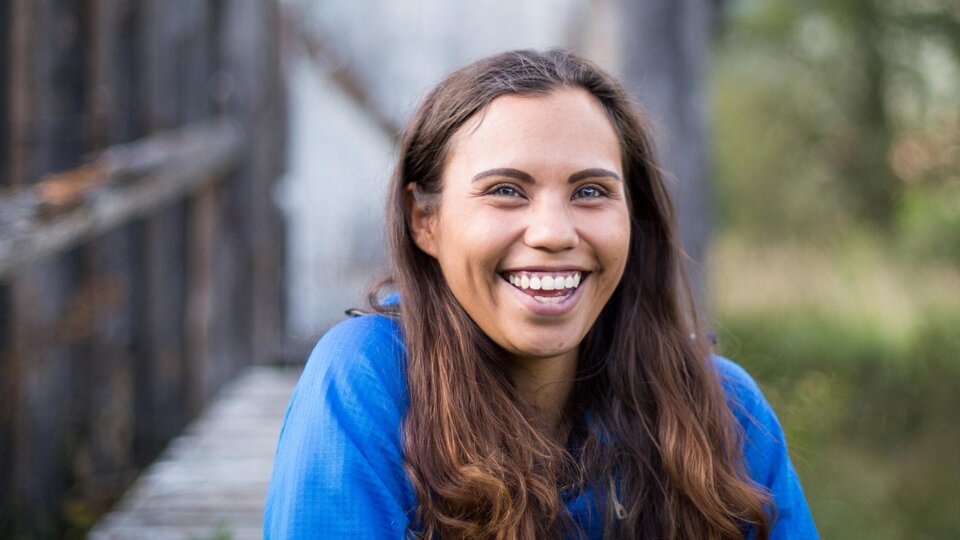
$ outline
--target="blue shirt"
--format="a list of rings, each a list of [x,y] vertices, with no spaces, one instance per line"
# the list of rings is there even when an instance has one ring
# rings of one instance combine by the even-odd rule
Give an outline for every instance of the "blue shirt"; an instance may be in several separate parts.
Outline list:
[[[317,344],[292,395],[281,430],[265,511],[264,537],[270,539],[401,539],[415,515],[417,500],[403,467],[401,426],[408,402],[404,371],[405,350],[398,322],[378,314],[349,319],[332,328]],[[771,491],[777,510],[772,539],[806,539],[818,537],[797,476],[788,454],[783,432],[775,416],[753,379],[737,364],[716,356],[715,364],[722,378],[732,409],[745,432],[744,460],[751,478]],[[568,509],[591,538],[602,538],[602,524],[595,494],[589,488],[574,498],[564,498]]]

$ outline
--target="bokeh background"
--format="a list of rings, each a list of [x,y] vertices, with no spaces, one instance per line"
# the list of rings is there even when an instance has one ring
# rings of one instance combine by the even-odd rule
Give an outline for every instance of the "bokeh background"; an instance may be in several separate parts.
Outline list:
[[[660,149],[681,214],[683,236],[704,315],[718,336],[718,349],[752,372],[780,416],[817,525],[823,538],[960,539],[960,283],[960,3],[955,0],[491,0],[483,2],[352,0],[61,2],[16,0],[0,7],[3,68],[0,173],[7,175],[0,214],[4,242],[31,199],[22,195],[39,181],[89,161],[88,153],[223,115],[236,121],[217,136],[236,136],[241,149],[221,187],[184,190],[182,201],[88,236],[51,255],[3,270],[0,405],[0,537],[82,537],[179,429],[200,413],[224,383],[251,364],[298,366],[322,331],[343,318],[343,309],[362,306],[371,284],[388,271],[381,223],[397,133],[425,91],[452,69],[489,53],[516,48],[562,46],[580,52],[619,76],[655,118]],[[22,112],[24,88],[61,95],[71,110]],[[35,156],[68,143],[77,147],[40,163],[19,156],[27,147]],[[79,325],[85,317],[95,321],[86,332],[50,334],[44,325]],[[34,60],[53,66],[46,76],[18,82]],[[107,286],[90,276],[119,276],[121,286]],[[115,41],[96,37],[110,28],[121,28]],[[71,46],[86,43],[90,52],[70,57]],[[91,374],[106,374],[107,386],[89,381]],[[68,209],[97,200],[85,194]]]
[[[960,438],[960,278],[960,3],[950,2],[850,1],[731,2],[728,20],[715,37],[710,78],[713,183],[719,216],[708,263],[714,311],[723,351],[740,360],[758,378],[784,424],[815,518],[825,538],[952,538],[960,535],[960,519],[949,509],[960,505],[960,469],[952,464]]]

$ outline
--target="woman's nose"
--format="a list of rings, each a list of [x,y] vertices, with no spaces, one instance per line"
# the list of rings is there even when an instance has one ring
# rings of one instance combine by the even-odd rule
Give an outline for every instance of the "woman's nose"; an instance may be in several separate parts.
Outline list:
[[[528,210],[528,221],[524,236],[524,243],[532,248],[548,250],[552,252],[561,251],[577,247],[579,243],[579,235],[572,216],[568,208],[563,203],[540,200],[534,203]]]

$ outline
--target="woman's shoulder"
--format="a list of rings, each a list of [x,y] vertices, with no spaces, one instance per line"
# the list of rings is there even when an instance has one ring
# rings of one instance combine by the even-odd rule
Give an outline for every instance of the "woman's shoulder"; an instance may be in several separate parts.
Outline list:
[[[354,317],[341,322],[329,329],[317,343],[307,361],[298,386],[325,386],[331,384],[361,392],[364,387],[385,391],[399,401],[405,401],[404,365],[405,361],[405,348],[399,324],[395,319],[382,315],[374,314]]]
[[[331,422],[340,426],[357,425],[361,431],[370,429],[392,433],[397,431],[408,404],[405,376],[405,349],[399,325],[394,319],[381,315],[364,315],[340,322],[327,331],[313,348],[291,397],[284,429],[296,424],[295,419],[310,420],[303,425]]]
[[[266,506],[264,527],[265,537],[286,538],[369,538],[402,537],[409,518],[406,512],[414,506],[415,499],[402,465],[401,424],[406,407],[403,342],[398,324],[390,318],[379,315],[366,315],[341,322],[329,330],[317,343],[292,394],[281,429]],[[384,519],[370,522],[371,509],[376,509]]]
[[[775,435],[781,433],[779,422],[772,407],[767,400],[755,379],[739,364],[725,357],[715,355],[711,358],[718,374],[727,399],[728,405],[744,431],[749,443],[757,444],[761,441],[752,439],[768,439],[772,434],[771,443],[777,443],[776,439],[782,438]]]
[[[346,319],[331,327],[319,340],[313,354],[326,349],[333,348],[340,350],[349,349],[367,352],[382,352],[384,347],[392,347],[403,342],[399,322],[394,318],[379,314],[364,314]]]
[[[713,361],[721,380],[730,408],[742,429],[744,463],[751,478],[770,492],[776,506],[777,514],[771,538],[818,538],[817,532],[804,497],[798,476],[789,455],[786,438],[776,414],[752,376],[738,364],[724,357],[714,356]]]
[[[730,359],[719,355],[713,355],[712,360],[728,399],[748,408],[754,408],[758,406],[766,405],[766,401],[760,388],[756,381],[742,366]]]

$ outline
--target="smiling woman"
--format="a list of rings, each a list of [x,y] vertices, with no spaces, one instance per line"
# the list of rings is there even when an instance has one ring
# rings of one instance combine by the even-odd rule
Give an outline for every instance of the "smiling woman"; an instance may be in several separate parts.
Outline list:
[[[438,209],[412,205],[410,222],[416,245],[438,261],[446,284],[474,323],[513,358],[512,368],[525,368],[544,363],[574,374],[578,347],[612,295],[623,274],[630,240],[630,218],[623,181],[618,137],[598,101],[581,89],[562,89],[543,96],[506,95],[493,101],[482,115],[473,116],[454,134],[442,173]],[[411,182],[408,189],[420,189],[420,182]],[[549,409],[562,410],[562,402]]]
[[[817,535],[774,414],[750,377],[731,361],[712,356],[687,292],[671,204],[656,162],[649,129],[619,84],[592,64],[568,52],[513,51],[485,59],[454,72],[426,97],[404,134],[392,190],[389,221],[395,294],[372,305],[380,313],[350,320],[334,328],[318,344],[291,399],[280,440],[266,509],[265,536],[275,538],[744,538],[811,538]]]

